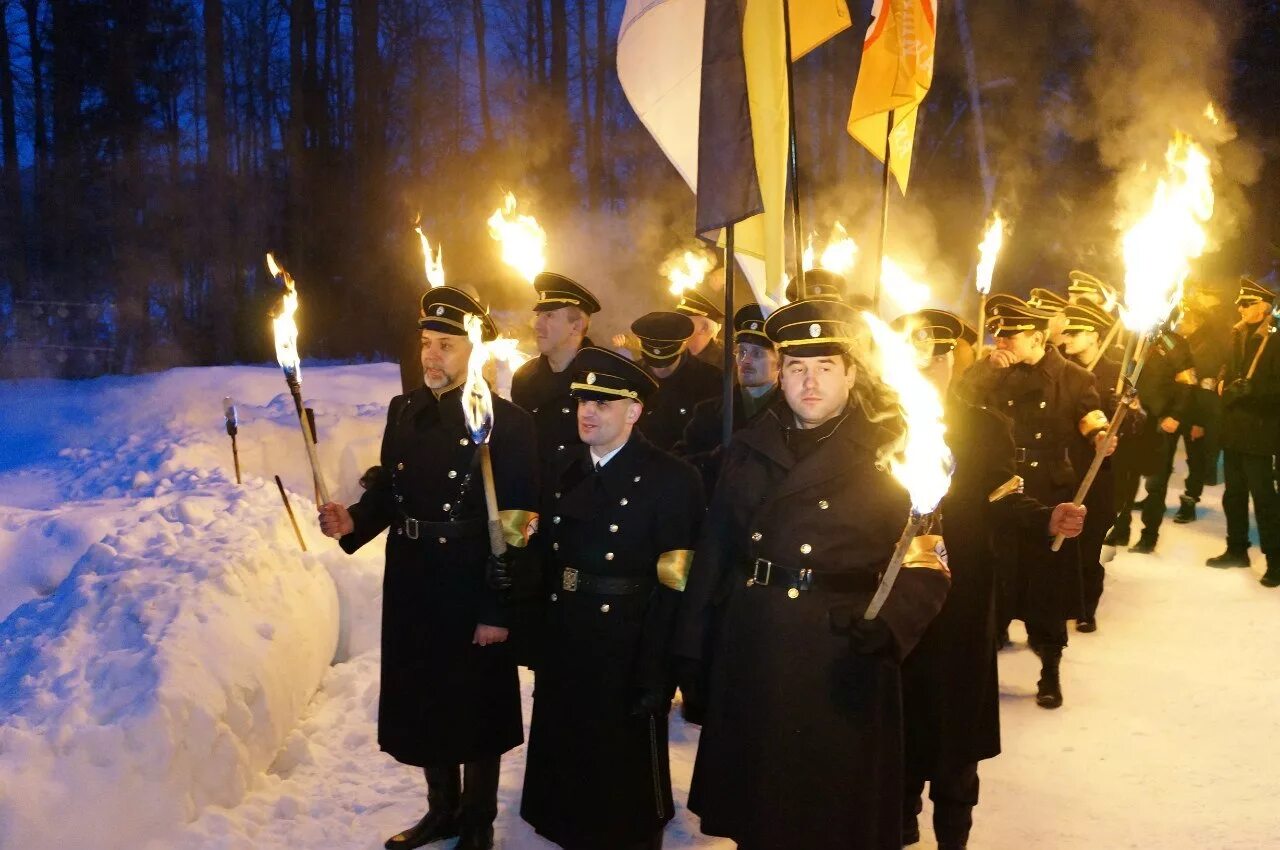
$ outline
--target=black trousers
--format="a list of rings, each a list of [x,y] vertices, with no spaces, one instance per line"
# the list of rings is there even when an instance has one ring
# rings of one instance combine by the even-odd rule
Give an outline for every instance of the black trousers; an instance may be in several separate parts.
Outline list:
[[[1224,452],[1224,471],[1225,485],[1223,497],[1223,507],[1227,522],[1227,545],[1229,549],[1243,551],[1249,547],[1249,500],[1252,499],[1260,546],[1266,556],[1280,556],[1280,496],[1277,492],[1272,455],[1247,454],[1229,449]]]
[[[1028,646],[1041,655],[1047,652],[1060,652],[1068,644],[1066,620],[1047,620],[1029,619],[1025,622],[1028,639]]]
[[[1185,444],[1188,466],[1188,471],[1184,487],[1184,496],[1198,502],[1202,496],[1203,490],[1207,483],[1216,483],[1216,468],[1220,450],[1216,442],[1217,436],[1215,427],[1206,426],[1204,436],[1198,440],[1191,439],[1189,425],[1183,425],[1176,434]]]
[[[498,814],[497,796],[499,783],[500,757],[495,756],[461,765],[431,766],[425,770],[432,807],[439,805],[446,809],[456,809],[461,825],[480,827],[493,824]]]
[[[1109,463],[1104,462],[1085,502],[1088,509],[1082,534],[1078,537],[1082,578],[1083,604],[1085,619],[1093,620],[1103,591],[1105,576],[1105,569],[1101,561],[1103,543],[1113,523],[1115,516],[1115,489],[1114,474]]]
[[[941,766],[934,770],[932,776],[917,775],[908,765],[905,780],[904,809],[904,824],[909,825],[915,822],[923,809],[922,796],[925,783],[929,782],[929,798],[934,803],[933,820],[934,832],[939,843],[949,842],[963,844],[968,840],[972,824],[972,811],[979,801],[979,779],[977,762],[951,766]]]
[[[1141,515],[1143,526],[1143,534],[1154,537],[1158,534],[1167,509],[1166,501],[1169,481],[1172,473],[1173,460],[1177,444],[1177,435],[1160,432],[1148,436],[1157,442],[1157,472],[1145,476],[1147,496],[1144,501]],[[1116,490],[1117,498],[1115,527],[1121,531],[1123,536],[1127,536],[1131,526],[1131,513],[1137,494],[1139,483],[1143,478],[1134,467],[1116,469]]]

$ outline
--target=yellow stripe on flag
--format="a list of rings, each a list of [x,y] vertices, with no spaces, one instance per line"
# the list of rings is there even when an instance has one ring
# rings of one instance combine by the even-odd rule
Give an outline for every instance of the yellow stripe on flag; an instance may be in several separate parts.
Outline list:
[[[782,4],[773,0],[747,0],[743,24],[743,46],[757,173],[765,212],[747,219],[735,226],[735,253],[763,259],[765,266],[766,292],[778,302],[785,286],[786,268],[786,233],[789,127],[786,54]],[[852,25],[845,0],[793,0],[789,5],[792,30],[792,56],[797,59]]]
[[[880,160],[884,161],[889,112],[894,112],[894,124],[890,141],[890,170],[905,194],[910,172],[918,108],[930,88],[933,76],[937,9],[936,0],[875,0],[872,23],[865,38],[862,58],[847,129],[851,136]]]

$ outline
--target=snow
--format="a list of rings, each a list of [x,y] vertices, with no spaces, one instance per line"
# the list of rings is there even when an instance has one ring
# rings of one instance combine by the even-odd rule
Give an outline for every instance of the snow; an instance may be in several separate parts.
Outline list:
[[[143,378],[0,384],[0,746],[0,850],[20,850],[49,843],[73,850],[125,847],[189,850],[373,848],[423,814],[426,790],[420,771],[394,763],[376,747],[381,548],[377,541],[350,558],[318,534],[300,431],[278,369],[226,367],[173,371]],[[1164,524],[1157,556],[1121,553],[1110,566],[1097,634],[1072,634],[1063,664],[1065,707],[1046,712],[1033,704],[1037,662],[1015,630],[1015,647],[1001,655],[1004,755],[982,765],[982,801],[975,814],[972,850],[1139,848],[1261,848],[1280,840],[1272,771],[1280,756],[1273,716],[1279,701],[1280,591],[1261,588],[1258,550],[1253,569],[1214,570],[1202,564],[1225,545],[1219,488],[1213,488],[1193,525]],[[382,365],[305,368],[304,393],[317,401],[322,465],[336,498],[354,500],[361,471],[375,461],[387,401],[398,389],[397,369]],[[524,754],[521,747],[504,758],[497,845],[508,850],[551,848],[518,818]],[[672,718],[672,768],[678,802],[686,797],[699,731]],[[730,848],[732,843],[699,835],[696,820],[682,807],[667,832],[666,848]],[[239,403],[244,486],[236,486],[220,408],[226,393]],[[283,476],[311,552],[300,553],[270,475]],[[921,849],[934,847],[926,803]],[[522,675],[527,719],[533,679]]]

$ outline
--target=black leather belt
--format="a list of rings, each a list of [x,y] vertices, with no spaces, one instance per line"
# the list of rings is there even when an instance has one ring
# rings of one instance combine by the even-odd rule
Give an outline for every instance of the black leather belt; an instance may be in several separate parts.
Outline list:
[[[1015,463],[1025,463],[1033,459],[1038,460],[1052,460],[1067,459],[1069,456],[1066,447],[1015,447]]]
[[[815,571],[811,569],[792,569],[762,558],[757,558],[746,565],[747,587],[775,587],[786,589],[790,598],[796,598],[801,591],[818,590],[840,593],[864,592],[874,590],[879,578],[874,574],[858,571]]]
[[[653,578],[602,576],[585,573],[571,567],[563,567],[561,575],[560,589],[569,592],[580,592],[598,595],[628,595],[649,591],[655,583]]]
[[[403,530],[404,536],[412,540],[437,538],[449,541],[478,536],[487,535],[487,523],[482,519],[439,522],[424,521],[403,515],[398,525]]]

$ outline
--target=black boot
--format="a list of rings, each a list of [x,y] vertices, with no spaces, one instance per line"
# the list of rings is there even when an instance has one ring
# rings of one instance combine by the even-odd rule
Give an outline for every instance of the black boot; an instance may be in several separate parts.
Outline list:
[[[497,795],[499,780],[499,757],[491,758],[465,764],[464,780],[459,818],[460,839],[454,850],[490,850],[493,846],[494,834],[493,823],[497,815]]]
[[[444,767],[431,767],[423,769],[427,779],[429,809],[425,816],[414,826],[387,840],[384,845],[389,850],[409,850],[458,835],[457,816],[460,794],[460,779],[458,765]]]
[[[1157,535],[1144,530],[1140,536],[1138,542],[1129,548],[1130,552],[1142,554],[1150,554],[1155,551],[1157,540]]]
[[[1260,580],[1261,585],[1268,588],[1280,587],[1280,558],[1275,558],[1269,554],[1267,557],[1267,568],[1264,575]]]
[[[1180,524],[1184,524],[1192,522],[1197,519],[1195,510],[1196,500],[1186,496],[1180,496],[1180,506],[1173,518],[1173,522]]]
[[[1057,648],[1043,650],[1040,654],[1042,661],[1042,670],[1037,691],[1036,702],[1040,707],[1048,709],[1055,709],[1061,706],[1063,702],[1063,696],[1061,691],[1059,670],[1062,650]]]
[[[1250,567],[1250,561],[1247,548],[1243,549],[1234,549],[1230,547],[1221,555],[1209,558],[1205,562],[1207,566],[1219,568],[1242,567]]]
[[[1104,540],[1104,545],[1111,546],[1118,548],[1128,547],[1131,533],[1129,524],[1123,524],[1117,523],[1109,532]]]
[[[1079,633],[1094,633],[1097,629],[1096,614],[1089,614],[1077,620],[1075,628]]]

